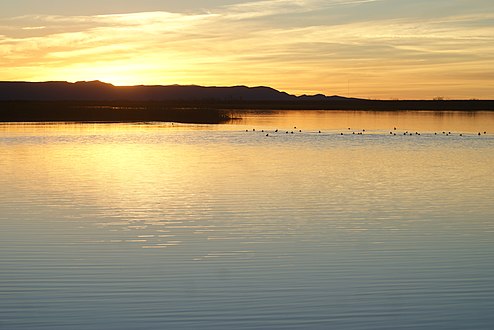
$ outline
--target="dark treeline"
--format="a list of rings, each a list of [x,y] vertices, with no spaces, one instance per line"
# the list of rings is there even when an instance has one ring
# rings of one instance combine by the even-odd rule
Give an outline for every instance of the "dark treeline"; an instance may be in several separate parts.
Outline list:
[[[318,100],[266,101],[224,101],[212,100],[190,101],[67,101],[0,101],[0,122],[72,121],[79,122],[112,122],[161,121],[191,123],[221,123],[231,119],[232,113],[249,110],[352,110],[385,111],[406,110],[453,111],[494,111],[494,101],[486,100],[409,100],[391,101],[375,100],[348,99],[344,100]]]

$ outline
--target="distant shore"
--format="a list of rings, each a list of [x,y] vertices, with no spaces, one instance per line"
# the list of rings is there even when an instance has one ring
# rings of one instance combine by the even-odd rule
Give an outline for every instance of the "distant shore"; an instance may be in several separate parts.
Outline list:
[[[193,123],[219,123],[228,121],[246,111],[321,110],[395,111],[413,110],[438,111],[494,111],[494,100],[444,100],[440,98],[436,100],[375,100],[343,97],[337,95],[327,96],[322,94],[297,96],[265,86],[250,87],[244,86],[229,86],[223,87],[188,85],[124,86],[115,86],[99,81],[79,82],[73,83],[61,81],[55,82],[44,82],[0,81],[0,122],[37,122],[60,121],[91,122],[118,122],[159,121]]]
[[[203,107],[199,108],[195,107],[180,107],[176,105],[172,106],[158,102],[114,102],[61,101],[0,101],[0,122],[130,122],[153,121],[190,123],[216,124],[232,120],[227,112],[218,109]]]
[[[236,113],[248,111],[317,110],[397,111],[404,111],[408,110],[421,111],[494,111],[494,101],[488,100],[409,100],[397,101],[349,99],[345,100],[324,100],[320,101],[310,100],[282,101],[157,101],[150,102],[140,101],[0,101],[0,122],[38,122],[61,121],[88,122],[118,122],[159,121],[193,123],[221,123],[231,120]]]

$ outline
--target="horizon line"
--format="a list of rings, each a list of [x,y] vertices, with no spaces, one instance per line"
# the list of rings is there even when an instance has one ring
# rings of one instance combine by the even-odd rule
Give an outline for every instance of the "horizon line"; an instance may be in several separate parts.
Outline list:
[[[99,83],[112,86],[117,88],[122,87],[174,87],[172,86],[181,87],[190,87],[213,88],[229,88],[242,87],[250,89],[259,88],[267,88],[278,92],[297,97],[309,97],[313,96],[336,97],[357,100],[382,101],[494,101],[494,98],[453,98],[445,96],[437,96],[430,99],[419,98],[415,99],[394,97],[387,99],[367,98],[363,97],[345,96],[337,94],[327,95],[321,92],[317,92],[314,94],[293,94],[289,92],[266,85],[253,85],[251,86],[243,84],[233,85],[211,85],[189,84],[181,84],[177,83],[173,84],[143,84],[121,85],[108,82],[98,79],[93,80],[79,80],[75,81],[63,80],[39,80],[35,81],[23,80],[0,80],[0,83],[66,83],[70,84],[87,83]]]

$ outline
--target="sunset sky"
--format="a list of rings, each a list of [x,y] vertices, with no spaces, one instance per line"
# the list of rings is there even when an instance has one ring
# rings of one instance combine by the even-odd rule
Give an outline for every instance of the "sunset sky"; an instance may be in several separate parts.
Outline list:
[[[490,0],[286,0],[255,1],[221,0],[204,1],[140,0],[91,0],[79,1],[53,0],[47,1],[18,0],[0,2],[0,80],[26,80],[31,81],[64,80],[68,81],[99,80],[119,85],[154,84],[192,84],[214,86],[244,85],[253,86],[264,85],[298,95],[319,93],[382,99],[430,99],[438,96],[454,99],[494,99],[494,2]]]

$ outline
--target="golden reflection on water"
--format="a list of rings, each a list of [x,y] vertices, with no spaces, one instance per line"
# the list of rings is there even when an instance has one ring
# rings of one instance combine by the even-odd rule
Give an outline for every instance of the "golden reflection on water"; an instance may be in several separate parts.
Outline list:
[[[456,154],[457,143],[430,143],[417,149],[417,143],[376,141],[341,139],[336,135],[324,136],[299,134],[291,140],[282,134],[266,140],[263,134],[245,134],[243,127],[250,124],[265,127],[295,123],[307,128],[323,127],[327,129],[360,125],[376,130],[400,121],[393,113],[347,113],[291,112],[280,116],[259,116],[255,122],[251,117],[240,125],[222,125],[211,131],[208,126],[160,124],[148,125],[125,124],[79,125],[5,125],[0,128],[4,134],[27,139],[0,147],[3,155],[2,171],[29,196],[38,196],[45,205],[68,208],[85,215],[84,208],[96,208],[87,217],[96,221],[99,228],[121,234],[107,238],[109,242],[137,244],[147,248],[170,248],[193,242],[192,236],[204,236],[207,241],[242,241],[231,250],[243,251],[242,245],[266,244],[273,240],[314,230],[314,219],[324,217],[326,212],[336,230],[356,234],[370,230],[379,218],[388,219],[411,211],[416,203],[431,211],[438,212],[443,202],[455,213],[484,199],[481,190],[470,186],[472,181],[489,190],[492,160],[486,154],[467,148]],[[404,121],[415,129],[438,128],[446,124],[464,129],[478,126],[477,116],[472,124],[455,114],[432,123],[424,123],[424,114],[406,112]],[[394,222],[383,227],[396,232],[411,222]],[[206,252],[195,256],[196,260],[224,254]],[[480,124],[488,126],[493,123],[491,115]],[[338,221],[339,214],[350,217],[353,221]],[[221,126],[230,134],[221,135]],[[265,214],[268,210],[277,212],[271,215]]]
[[[166,328],[198,328],[206,324],[211,328],[264,328],[268,322],[280,328],[311,328],[394,328],[397,324],[412,328],[426,324],[436,327],[486,328],[492,323],[494,218],[493,191],[494,138],[493,134],[462,136],[393,136],[380,131],[397,119],[376,119],[371,115],[350,121],[350,127],[362,125],[375,130],[374,134],[339,136],[338,131],[353,114],[296,113],[247,119],[246,123],[213,126],[165,124],[39,125],[0,125],[0,285],[4,300],[0,298],[0,315],[26,329],[73,328],[77,329],[121,327]],[[492,125],[492,117],[457,117],[459,123],[446,125],[462,129]],[[259,130],[302,123],[302,133],[267,135]],[[405,121],[414,130],[425,129],[417,114]],[[328,131],[318,135],[305,129],[323,127]]]
[[[467,132],[494,132],[494,117],[492,112],[475,112],[445,111],[441,112],[433,111],[282,111],[274,113],[255,111],[247,114],[240,115],[243,119],[242,124],[249,126],[257,125],[290,130],[294,128],[306,130],[345,130],[349,128],[356,131],[364,129],[369,130],[392,130],[396,127],[400,131],[440,132],[444,131]]]

